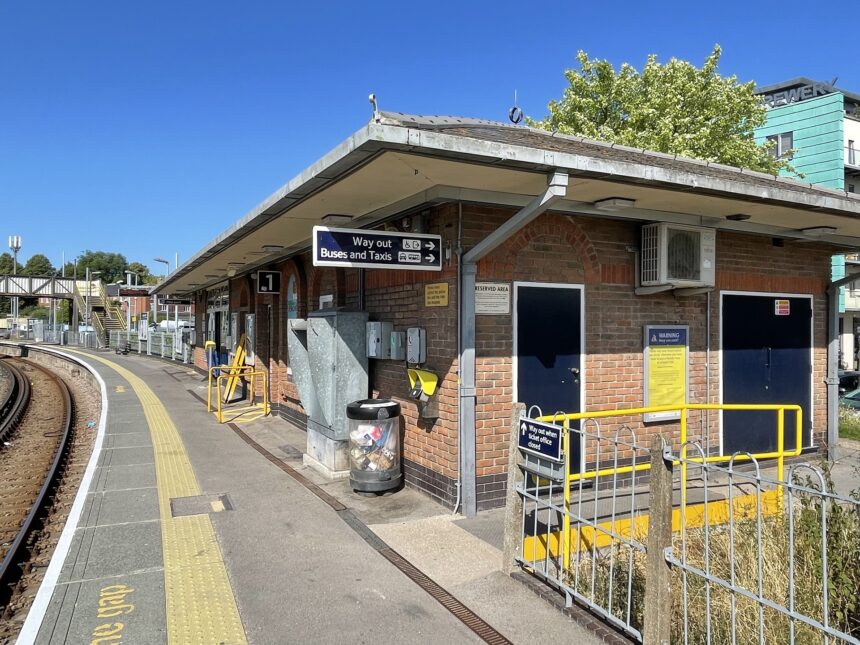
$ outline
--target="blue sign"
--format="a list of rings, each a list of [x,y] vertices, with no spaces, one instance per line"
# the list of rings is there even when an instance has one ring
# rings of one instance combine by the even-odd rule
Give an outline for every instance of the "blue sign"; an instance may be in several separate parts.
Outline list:
[[[687,327],[668,327],[648,326],[647,330],[648,338],[647,346],[683,346],[687,345]]]
[[[320,266],[367,268],[382,268],[427,271],[442,271],[441,235],[436,235],[334,228],[316,226],[313,230],[313,266]]]
[[[523,417],[519,420],[519,436],[518,445],[521,450],[552,461],[562,462],[562,434],[565,428],[552,424],[539,422]]]

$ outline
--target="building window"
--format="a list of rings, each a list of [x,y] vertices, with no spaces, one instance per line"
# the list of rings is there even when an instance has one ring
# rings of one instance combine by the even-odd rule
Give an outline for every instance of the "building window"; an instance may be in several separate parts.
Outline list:
[[[856,192],[855,191],[855,185],[850,183],[849,182],[847,192],[852,193]]]
[[[767,136],[766,140],[773,143],[769,150],[770,155],[778,159],[784,158],[793,147],[793,132],[787,132],[778,134]]]
[[[856,165],[854,140],[848,140],[848,164],[852,165]]]

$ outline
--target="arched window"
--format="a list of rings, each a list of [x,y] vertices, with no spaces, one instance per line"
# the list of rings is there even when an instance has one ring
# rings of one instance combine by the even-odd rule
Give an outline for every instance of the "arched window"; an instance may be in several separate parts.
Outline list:
[[[286,298],[287,302],[287,319],[294,319],[298,318],[299,308],[299,301],[298,297],[296,275],[292,274],[288,281]]]

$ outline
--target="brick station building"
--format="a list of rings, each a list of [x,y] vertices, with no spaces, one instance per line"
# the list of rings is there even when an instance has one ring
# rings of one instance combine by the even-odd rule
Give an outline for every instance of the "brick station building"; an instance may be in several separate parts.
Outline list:
[[[195,365],[206,368],[203,339],[212,339],[226,353],[239,334],[249,332],[253,349],[249,360],[269,373],[273,410],[287,421],[304,427],[306,416],[289,352],[288,325],[326,307],[366,311],[370,321],[392,322],[395,332],[418,326],[426,331],[426,369],[439,377],[439,389],[431,398],[435,418],[422,418],[419,403],[411,398],[404,360],[368,360],[368,395],[400,401],[404,416],[403,465],[405,481],[452,507],[458,498],[467,514],[504,503],[512,403],[538,405],[543,412],[621,409],[646,405],[646,325],[650,331],[685,330],[686,398],[689,403],[751,402],[799,403],[804,409],[804,448],[819,449],[836,436],[835,313],[830,295],[830,256],[860,243],[860,200],[844,192],[741,169],[488,121],[375,112],[370,122],[263,202],[174,272],[157,290],[195,298],[197,317]],[[441,236],[442,271],[315,266],[311,245],[314,225]],[[766,449],[774,422],[760,420],[765,431],[726,414],[690,412],[689,434],[714,454]],[[609,434],[626,422],[646,446],[649,433],[678,433],[678,421],[644,423],[639,416],[614,418],[601,426]],[[258,293],[257,274],[262,270],[280,273],[279,294]]]

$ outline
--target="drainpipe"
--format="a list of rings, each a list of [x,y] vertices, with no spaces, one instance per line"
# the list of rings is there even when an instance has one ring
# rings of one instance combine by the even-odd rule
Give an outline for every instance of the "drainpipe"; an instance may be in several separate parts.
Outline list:
[[[561,172],[555,172],[549,177],[547,189],[535,198],[502,225],[475,246],[463,256],[460,291],[462,306],[460,326],[462,330],[462,342],[460,354],[461,383],[460,390],[460,429],[461,499],[464,516],[471,517],[477,515],[476,450],[476,359],[475,350],[476,340],[475,287],[478,262],[533,220],[550,208],[553,204],[567,196],[568,174]]]
[[[827,438],[828,456],[831,461],[835,458],[839,432],[839,387],[838,368],[839,336],[838,331],[839,309],[839,295],[840,287],[834,282],[828,289],[828,331],[827,354],[827,376],[825,380],[827,387]]]
[[[840,287],[850,285],[860,278],[859,274],[851,274],[831,282],[827,290],[828,300],[828,306],[827,327],[828,331],[827,342],[827,374],[825,381],[827,388],[827,436],[828,456],[831,460],[835,458],[835,450],[838,443],[839,429],[839,398],[838,357],[840,340],[838,331],[839,313],[839,293]]]

